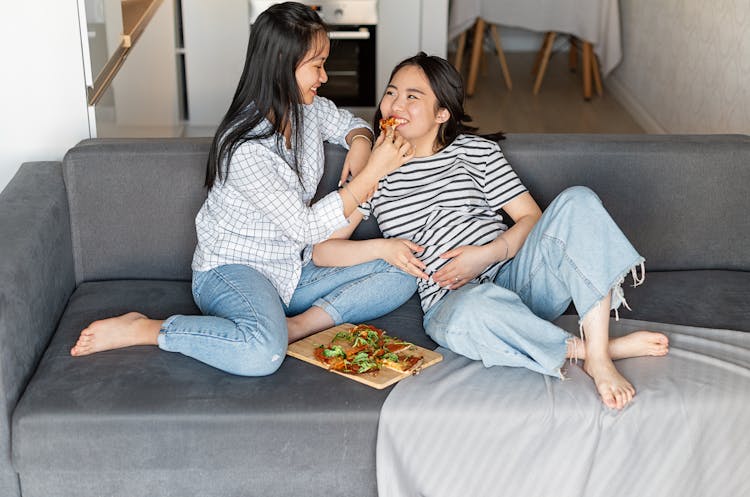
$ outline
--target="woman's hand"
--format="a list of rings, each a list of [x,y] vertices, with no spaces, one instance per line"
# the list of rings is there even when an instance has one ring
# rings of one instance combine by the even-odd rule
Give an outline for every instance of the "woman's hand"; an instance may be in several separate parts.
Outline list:
[[[372,169],[377,172],[379,179],[394,171],[399,167],[413,158],[416,151],[412,145],[397,132],[391,133],[382,133],[376,141],[368,162],[367,167]]]
[[[413,158],[415,154],[415,148],[398,133],[389,135],[381,134],[377,140],[365,167],[348,183],[344,187],[349,194],[341,194],[343,205],[343,213],[345,217],[350,215],[359,204],[369,199],[376,189],[380,180],[388,174]]]
[[[433,279],[438,285],[454,290],[469,282],[479,275],[488,267],[497,261],[494,253],[485,246],[468,246],[461,246],[443,253],[440,257],[444,259],[452,259],[432,275]]]
[[[424,280],[430,279],[424,272],[426,265],[413,254],[424,251],[424,248],[407,239],[393,238],[379,240],[380,244],[378,248],[378,256],[393,266],[398,268],[407,273]]]
[[[346,155],[339,182],[339,186],[345,184],[350,175],[357,176],[366,165],[371,153],[371,144],[369,139],[358,138],[360,139],[352,139],[348,153]]]

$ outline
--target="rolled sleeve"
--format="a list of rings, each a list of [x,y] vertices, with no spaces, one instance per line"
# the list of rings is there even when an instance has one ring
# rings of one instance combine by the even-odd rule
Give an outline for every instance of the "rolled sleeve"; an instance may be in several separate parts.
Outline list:
[[[311,109],[319,123],[323,140],[340,145],[348,149],[349,147],[345,139],[349,132],[355,129],[362,128],[366,128],[372,132],[371,126],[364,120],[355,116],[349,111],[336,107],[334,103],[323,97],[316,96]]]
[[[363,215],[363,219],[365,220],[369,219],[370,216],[372,211],[372,207],[371,200],[370,202],[369,200],[357,206],[358,211]]]
[[[486,199],[490,207],[495,211],[499,210],[505,205],[519,195],[527,191],[527,190],[514,170],[504,157],[504,155],[497,144],[492,143],[490,152],[485,163],[483,190]]]

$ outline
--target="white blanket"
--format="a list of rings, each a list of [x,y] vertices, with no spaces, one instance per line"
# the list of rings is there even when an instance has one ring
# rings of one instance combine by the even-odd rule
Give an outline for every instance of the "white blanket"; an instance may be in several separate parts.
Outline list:
[[[670,354],[663,358],[646,357],[617,361],[617,366],[638,391],[632,403],[620,412],[603,407],[590,378],[575,363],[568,366],[565,382],[522,369],[502,367],[487,368],[442,348],[443,362],[399,383],[387,398],[381,413],[377,445],[377,474],[379,497],[539,496],[572,497],[750,496],[750,334],[745,333],[623,320],[611,323],[613,337],[638,329],[662,331],[670,337]],[[564,316],[557,323],[571,331],[578,329],[575,316]]]

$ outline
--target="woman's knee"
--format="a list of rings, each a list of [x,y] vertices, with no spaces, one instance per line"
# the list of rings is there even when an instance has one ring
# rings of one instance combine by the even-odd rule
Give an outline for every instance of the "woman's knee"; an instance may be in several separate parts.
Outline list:
[[[287,343],[286,336],[284,340],[262,341],[254,342],[250,341],[238,343],[233,355],[233,360],[226,366],[225,370],[235,375],[253,377],[258,376],[266,376],[276,372],[283,362],[286,352]]]
[[[574,186],[566,189],[557,196],[545,211],[545,224],[553,224],[557,222],[567,223],[571,219],[577,219],[602,212],[604,208],[600,199],[596,193],[588,187],[582,186]]]
[[[597,205],[601,205],[601,201],[597,194],[593,190],[588,187],[578,185],[580,186],[573,186],[566,189],[561,192],[556,199],[565,204],[582,205],[588,206],[593,204]]]

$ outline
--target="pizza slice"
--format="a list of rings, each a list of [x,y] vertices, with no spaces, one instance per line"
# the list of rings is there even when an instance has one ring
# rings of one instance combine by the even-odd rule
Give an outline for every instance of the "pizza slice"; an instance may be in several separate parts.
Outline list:
[[[344,331],[338,332],[331,340],[329,344],[317,346],[314,351],[315,358],[330,370],[351,374],[360,374],[367,373],[376,374],[383,366],[401,372],[413,370],[422,363],[422,356],[409,352],[416,350],[413,344],[388,335],[385,331],[370,325],[361,324]]]
[[[398,124],[395,117],[392,116],[387,118],[381,118],[379,122],[380,131],[386,133],[386,135],[392,134]]]
[[[384,356],[382,362],[382,366],[402,372],[411,371],[418,371],[419,367],[423,362],[423,357],[418,355],[389,353]]]
[[[384,136],[393,136],[393,133],[401,122],[395,117],[391,116],[391,117],[380,119],[380,131],[386,134]]]

